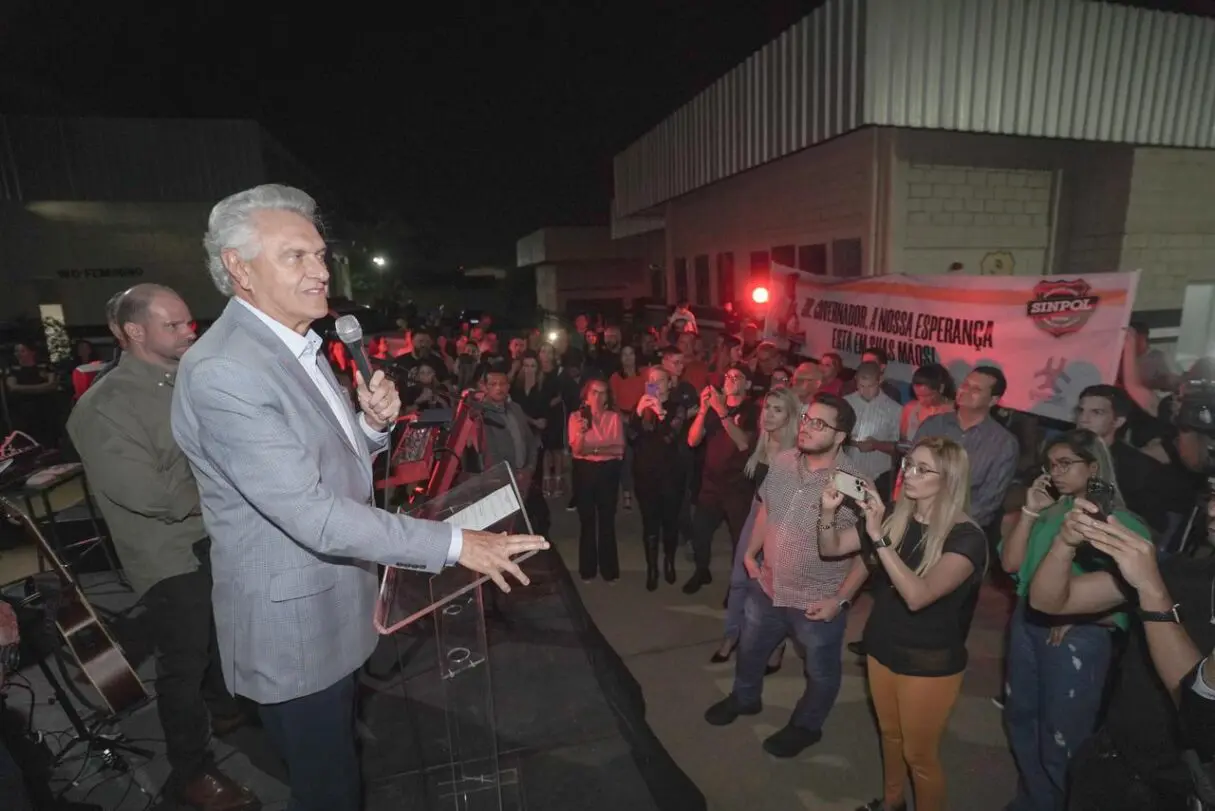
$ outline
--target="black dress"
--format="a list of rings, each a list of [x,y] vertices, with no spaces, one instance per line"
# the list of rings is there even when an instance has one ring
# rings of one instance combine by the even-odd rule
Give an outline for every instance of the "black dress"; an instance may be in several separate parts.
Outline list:
[[[552,407],[549,403],[557,396],[556,385],[552,375],[546,375],[529,391],[524,389],[521,377],[516,379],[511,391],[511,399],[518,404],[529,419],[543,419],[547,421],[544,429],[537,431],[543,447],[549,447],[547,440],[550,436],[553,428]],[[556,425],[556,433],[560,436],[560,425]]]

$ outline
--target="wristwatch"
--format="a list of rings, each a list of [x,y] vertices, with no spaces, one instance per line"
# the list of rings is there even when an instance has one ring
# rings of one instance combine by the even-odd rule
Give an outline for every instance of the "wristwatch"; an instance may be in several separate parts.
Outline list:
[[[892,541],[886,536],[884,535],[876,539],[871,539],[873,545],[875,549],[886,548],[892,546]]]
[[[850,608],[852,604],[852,600],[846,597],[838,600],[838,606],[842,612],[842,610],[846,610]]]
[[[1168,611],[1148,611],[1141,608],[1137,611],[1139,618],[1145,622],[1156,622],[1181,624],[1181,620],[1179,612],[1180,604],[1176,603]]]

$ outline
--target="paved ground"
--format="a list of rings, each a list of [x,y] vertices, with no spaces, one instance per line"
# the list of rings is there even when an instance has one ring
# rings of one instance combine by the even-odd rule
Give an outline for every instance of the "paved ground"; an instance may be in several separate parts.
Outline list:
[[[789,762],[770,757],[759,746],[763,738],[783,726],[803,689],[801,662],[790,648],[783,669],[766,680],[764,712],[724,728],[711,727],[702,719],[704,709],[730,692],[734,664],[710,665],[709,658],[720,641],[729,544],[723,529],[715,540],[714,583],[693,597],[679,591],[692,566],[680,552],[678,584],[645,592],[639,518],[635,512],[619,514],[622,578],[615,586],[596,581],[578,586],[592,617],[644,688],[648,722],[678,764],[703,791],[711,811],[787,811],[798,807],[818,811],[849,811],[881,793],[881,762],[875,723],[870,712],[863,669],[845,652],[845,678],[839,701],[828,721],[823,741]],[[1004,596],[985,587],[969,642],[971,657],[961,699],[953,714],[942,754],[949,779],[951,809],[1000,809],[1013,795],[1016,777],[997,710],[990,700],[999,689],[1003,632],[1010,609]],[[577,564],[577,517],[556,504],[553,538],[572,570]],[[847,639],[859,639],[870,607],[866,597],[851,614]]]
[[[792,761],[779,761],[762,752],[759,741],[784,724],[803,686],[799,660],[790,648],[782,671],[766,679],[765,712],[725,728],[710,727],[702,719],[704,709],[730,692],[733,664],[712,665],[707,661],[720,640],[728,545],[723,531],[716,540],[715,583],[693,598],[678,589],[691,566],[680,554],[679,584],[645,592],[639,518],[635,512],[621,512],[618,521],[623,576],[615,586],[598,581],[577,585],[594,620],[644,688],[648,722],[677,763],[702,790],[712,811],[785,811],[802,808],[818,811],[848,811],[880,793],[880,758],[876,730],[868,707],[863,669],[845,652],[845,680],[839,701],[827,724],[823,741]],[[962,698],[953,715],[943,753],[949,780],[950,804],[953,809],[998,809],[1011,798],[1016,778],[997,710],[989,701],[1000,685],[1001,641],[1009,606],[997,591],[985,589],[970,638],[971,661]],[[282,808],[285,793],[267,752],[262,758],[255,745],[241,747],[254,753],[254,761],[233,747],[218,742],[217,749],[231,774],[254,785],[270,810]],[[577,517],[555,502],[553,538],[569,567],[576,566]],[[850,617],[848,640],[859,638],[869,607],[864,598]],[[57,709],[38,702],[41,728],[58,729],[64,726]],[[137,715],[133,738],[156,730],[155,714],[150,707]],[[140,809],[146,805],[135,790],[123,800],[103,799],[109,808]],[[157,761],[144,772],[153,786],[163,777],[164,765]],[[10,553],[1,569],[18,563]],[[87,779],[78,797],[97,782]],[[140,674],[150,680],[150,661]],[[107,785],[93,797],[109,794]]]

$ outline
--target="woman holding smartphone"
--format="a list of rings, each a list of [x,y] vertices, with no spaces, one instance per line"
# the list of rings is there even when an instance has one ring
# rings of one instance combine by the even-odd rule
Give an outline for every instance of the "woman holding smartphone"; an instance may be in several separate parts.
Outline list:
[[[857,811],[902,811],[906,808],[904,785],[910,769],[917,811],[941,811],[946,805],[946,784],[939,753],[940,741],[960,691],[967,662],[966,638],[987,562],[987,537],[967,514],[970,484],[968,455],[959,444],[939,436],[918,441],[903,461],[904,487],[889,518],[884,519],[885,507],[872,483],[863,483],[864,531],[874,548],[879,565],[873,576],[873,605],[863,636],[867,657],[867,676],[881,736],[884,772],[884,796],[860,807]],[[861,537],[856,528],[841,533],[834,530],[834,517],[845,496],[833,482],[823,491],[819,530],[819,554],[832,557],[861,551]]]
[[[635,409],[637,419],[632,422],[630,433],[633,451],[634,480],[642,521],[644,548],[647,568],[646,587],[650,592],[656,590],[658,583],[658,552],[661,543],[663,553],[663,576],[668,584],[676,583],[675,556],[678,545],[679,512],[683,496],[683,480],[679,473],[680,432],[687,419],[686,408],[677,404],[670,398],[673,382],[668,371],[659,365],[647,370],[645,390]]]
[[[1000,548],[1002,568],[1015,578],[1018,602],[1011,621],[1006,658],[1006,690],[1004,714],[1010,744],[1019,772],[1018,791],[1009,811],[1052,811],[1063,806],[1069,757],[1093,732],[1113,651],[1113,631],[1127,628],[1127,617],[1122,611],[1099,617],[1068,618],[1042,614],[1029,607],[1028,594],[1033,577],[1078,495],[1094,502],[1130,530],[1150,540],[1150,532],[1136,516],[1126,510],[1115,481],[1112,459],[1104,443],[1090,430],[1072,430],[1057,437],[1046,448],[1046,464],[1028,492],[1019,520]],[[1079,549],[1072,567],[1074,575],[1106,567],[1111,562],[1088,546]]]
[[[584,384],[582,390],[582,405],[570,415],[568,427],[575,479],[578,483],[575,494],[580,524],[579,573],[585,583],[599,574],[609,583],[619,578],[619,566],[615,525],[615,516],[625,442],[623,424],[620,414],[611,408],[608,383],[593,378]]]

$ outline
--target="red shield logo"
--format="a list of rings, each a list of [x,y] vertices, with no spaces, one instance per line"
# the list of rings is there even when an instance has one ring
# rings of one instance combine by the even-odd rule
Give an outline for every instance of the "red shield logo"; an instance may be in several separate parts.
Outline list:
[[[1043,281],[1034,286],[1033,293],[1034,297],[1027,305],[1027,314],[1038,328],[1056,337],[1060,337],[1080,331],[1094,313],[1100,298],[1091,294],[1091,286],[1083,279],[1071,281]]]

